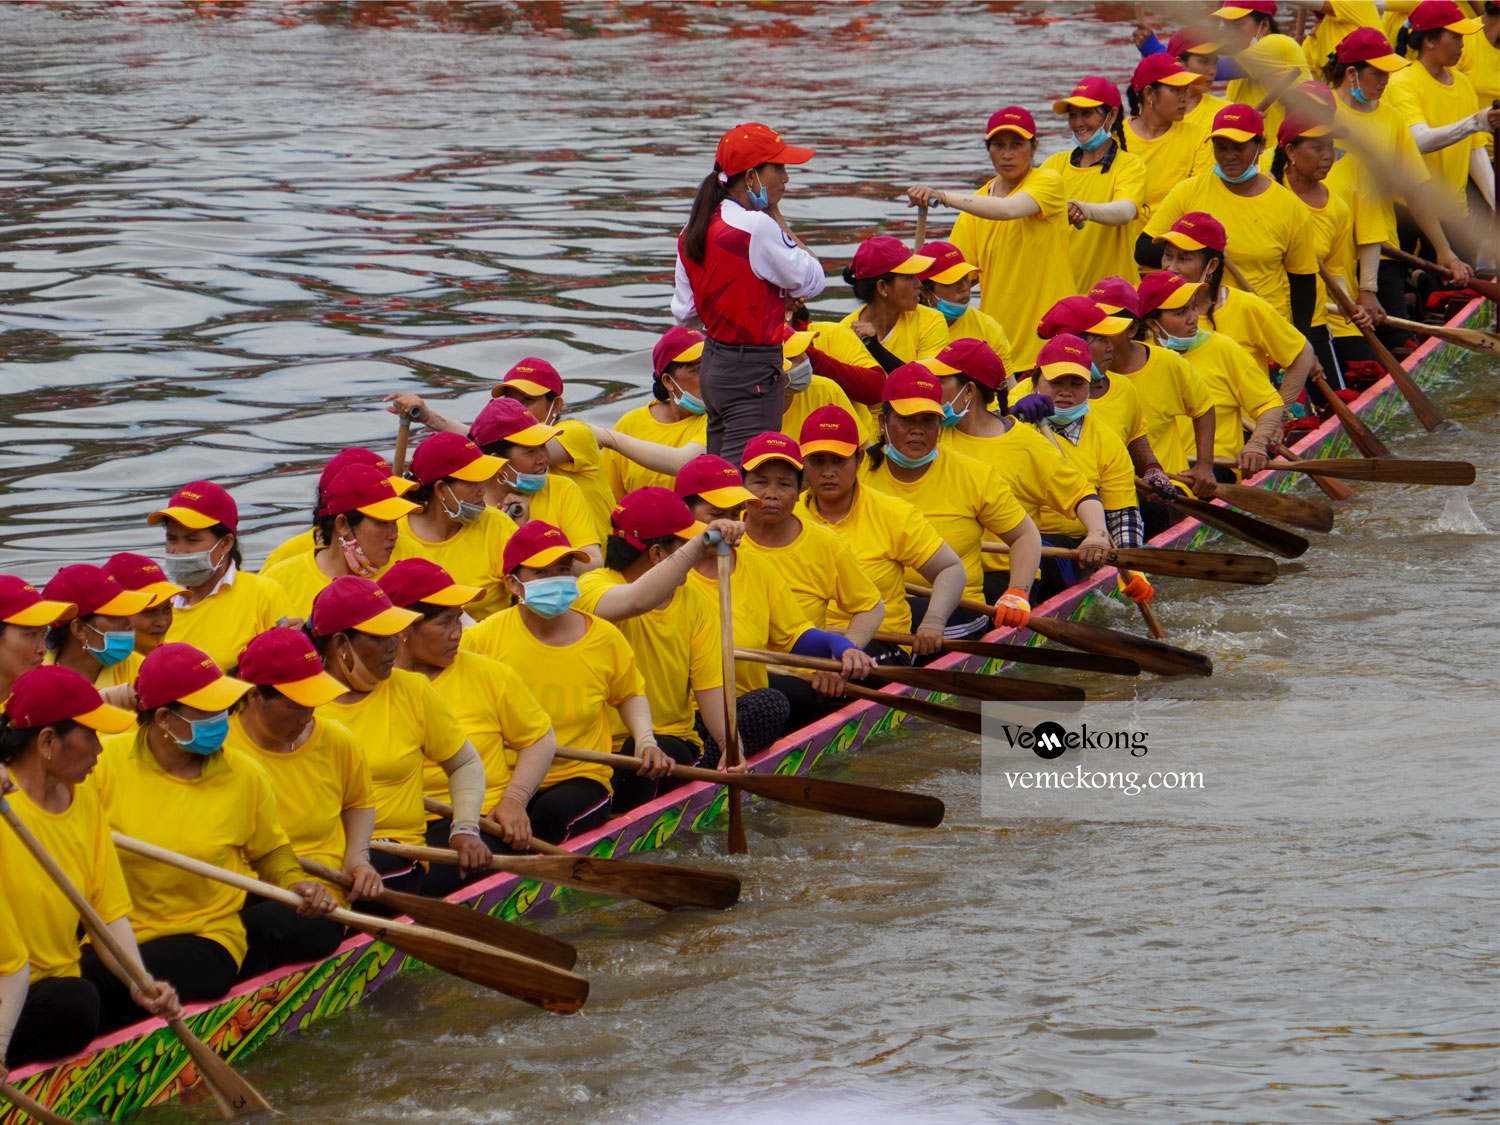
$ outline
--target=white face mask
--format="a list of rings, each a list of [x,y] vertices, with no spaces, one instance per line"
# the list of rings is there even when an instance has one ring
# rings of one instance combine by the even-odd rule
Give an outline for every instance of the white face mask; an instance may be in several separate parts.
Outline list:
[[[807,390],[814,373],[810,359],[804,354],[793,365],[787,372],[788,388],[791,392],[796,393]]]

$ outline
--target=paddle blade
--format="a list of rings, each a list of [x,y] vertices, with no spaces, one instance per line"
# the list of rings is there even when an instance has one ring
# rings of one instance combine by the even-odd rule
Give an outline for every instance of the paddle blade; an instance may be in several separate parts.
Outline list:
[[[1027,627],[1048,638],[1086,651],[1118,656],[1134,660],[1145,671],[1167,676],[1207,676],[1212,674],[1212,661],[1204,654],[1115,630],[1078,622],[1032,615]]]
[[[494,863],[525,877],[582,890],[638,899],[667,908],[688,907],[727,909],[738,901],[741,889],[740,878],[729,874],[656,863],[577,856],[566,857],[536,856],[512,858],[496,856]]]
[[[572,969],[577,961],[577,951],[573,946],[527,928],[455,903],[386,889],[377,901],[421,924],[565,969]]]
[[[1216,497],[1247,512],[1305,529],[1326,533],[1332,530],[1334,522],[1334,512],[1331,505],[1306,498],[1286,495],[1257,487],[1221,483],[1216,485]]]
[[[1084,652],[1070,651],[1007,643],[944,639],[943,645],[946,650],[1027,664],[1125,676],[1139,676],[1143,669],[1133,660]]]
[[[850,697],[868,701],[887,708],[936,722],[973,734],[982,734],[982,718],[979,713],[909,695],[895,695],[862,687],[856,684],[846,684],[845,693]]]
[[[1269,467],[1284,468],[1336,478],[1376,482],[1457,486],[1473,485],[1477,477],[1474,464],[1463,461],[1385,459],[1333,458],[1282,463],[1273,461]]]
[[[1076,701],[1086,698],[1085,693],[1075,686],[1045,681],[968,672],[956,670],[921,668],[899,668],[880,666],[871,673],[872,677],[929,691],[961,695],[984,701]]]
[[[746,774],[736,776],[732,784],[758,796],[795,806],[852,818],[911,827],[930,828],[940,824],[945,814],[943,801],[931,796],[817,778],[796,776]]]
[[[1265,585],[1273,582],[1278,574],[1274,560],[1260,556],[1229,553],[1161,548],[1157,549],[1119,549],[1113,552],[1112,561],[1119,565],[1162,575],[1241,584]]]
[[[183,1020],[173,1018],[168,1024],[191,1057],[200,1077],[208,1087],[224,1118],[230,1120],[271,1111],[272,1107],[250,1084],[191,1030]]]
[[[1308,550],[1311,544],[1306,538],[1236,511],[1192,498],[1180,495],[1172,499],[1172,504],[1206,524],[1253,545],[1287,558],[1296,558]]]

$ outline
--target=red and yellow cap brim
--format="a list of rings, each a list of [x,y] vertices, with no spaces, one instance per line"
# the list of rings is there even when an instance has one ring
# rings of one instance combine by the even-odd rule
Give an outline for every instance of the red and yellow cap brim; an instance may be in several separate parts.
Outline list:
[[[417,487],[417,483],[413,480],[398,476],[392,476],[387,479],[399,497],[403,495]]]
[[[584,562],[588,562],[588,555],[583,550],[566,546],[552,546],[536,552],[526,558],[517,561],[508,573],[512,573],[516,568],[523,567],[537,569],[548,566],[562,558],[572,556]]]
[[[985,133],[987,140],[993,137],[998,133],[1008,131],[1016,133],[1026,139],[1034,139],[1035,133],[1026,129],[1018,124],[1007,123],[1003,123]]]
[[[471,462],[446,474],[451,477],[469,482],[482,482],[493,478],[505,464],[503,459],[489,455],[482,454]]]
[[[746,470],[752,470],[769,461],[779,460],[791,465],[799,471],[803,468],[803,462],[788,451],[772,450],[761,454],[744,462],[742,468]],[[715,506],[721,506],[716,503]]]
[[[331,702],[349,690],[335,678],[325,672],[320,672],[304,679],[273,685],[277,691],[299,705],[310,707],[317,707]]]
[[[1078,376],[1086,380],[1091,379],[1091,370],[1074,361],[1068,360],[1061,360],[1040,366],[1040,370],[1043,378],[1049,380],[1068,375]]]
[[[1238,19],[1253,13],[1255,9],[1237,7],[1233,5],[1226,5],[1212,12],[1209,17],[1227,20]]]
[[[889,404],[895,412],[904,416],[912,416],[928,413],[941,416],[943,412],[941,404],[926,398],[892,399]]]
[[[206,712],[215,713],[226,710],[236,702],[252,688],[252,684],[226,675],[222,675],[198,690],[180,696],[177,701]]]
[[[899,274],[918,274],[931,267],[935,262],[934,258],[913,253],[908,259],[890,268],[887,272]]]
[[[686,526],[669,533],[688,542],[709,530],[706,524],[696,520]]]
[[[537,422],[525,429],[506,436],[503,440],[512,443],[529,447],[536,447],[543,446],[549,441],[560,436],[562,432],[560,427],[548,426]]]
[[[157,608],[174,596],[185,592],[185,587],[164,580],[140,588],[140,592],[146,593],[151,596],[151,600],[145,608],[149,610]]]
[[[110,616],[130,616],[145,610],[152,604],[153,595],[143,590],[124,590],[93,612]]]
[[[1480,31],[1483,25],[1481,20],[1477,18],[1461,19],[1450,24],[1443,25],[1444,29],[1460,35],[1469,35]]]
[[[367,505],[359,506],[356,510],[374,519],[393,522],[410,513],[420,510],[420,506],[399,497],[389,497]]]
[[[1233,127],[1225,127],[1212,131],[1209,135],[1209,139],[1220,138],[1229,140],[1235,143],[1242,143],[1252,140],[1260,134]]]
[[[120,733],[130,728],[137,721],[134,713],[101,701],[100,705],[82,714],[71,717],[75,721],[100,733],[111,734]]]
[[[846,458],[852,456],[858,448],[857,444],[827,439],[823,439],[806,443],[800,446],[802,456],[806,458],[817,452],[829,453],[842,458]]]
[[[1174,310],[1185,306],[1191,300],[1205,287],[1203,282],[1182,284],[1157,305],[1156,311],[1163,309]]]
[[[951,376],[961,374],[961,370],[939,360],[936,356],[919,359],[915,361],[926,367],[934,374],[940,376]]]
[[[1162,76],[1154,81],[1165,85],[1174,86],[1186,86],[1204,80],[1204,76],[1185,70]]]
[[[817,337],[817,333],[810,330],[795,332],[782,342],[783,364],[783,370],[789,370],[795,360],[805,354]],[[699,347],[701,352],[701,345],[694,345]],[[931,259],[928,259],[930,265]]]
[[[500,397],[506,389],[514,388],[531,397],[542,396],[553,389],[524,378],[508,379],[492,389],[492,397]]]
[[[429,594],[424,595],[418,600],[427,604],[454,607],[465,605],[479,597],[484,592],[481,588],[454,583],[449,586]]]
[[[45,600],[41,600],[3,619],[3,623],[23,627],[49,626],[70,620],[77,615],[77,606],[73,603]]]
[[[1208,249],[1207,244],[1200,241],[1183,232],[1170,230],[1152,240],[1154,241],[1166,241],[1180,249],[1188,251],[1194,251]],[[1122,311],[1117,307],[1108,306],[1101,303],[1100,307],[1111,313]]]
[[[396,607],[391,607],[362,622],[351,626],[357,631],[376,636],[392,636],[400,632],[421,618],[420,612]]]
[[[158,525],[168,518],[193,530],[210,528],[220,522],[217,518],[189,508],[180,506],[171,506],[150,513],[147,518],[148,525]]]
[[[1099,100],[1081,95],[1074,95],[1053,102],[1053,112],[1057,114],[1065,114],[1069,107],[1086,108],[1093,108],[1106,104]]]
[[[668,362],[673,363],[692,363],[701,359],[705,343],[701,340],[694,343],[683,351],[672,357]]]
[[[1083,330],[1091,334],[1110,336],[1116,335],[1130,328],[1133,322],[1132,318],[1117,316],[1110,314],[1100,321]]]
[[[747,503],[760,503],[759,498],[742,486],[727,486],[706,491],[699,494],[713,506],[722,510],[730,510]]]
[[[965,261],[958,263],[939,273],[926,279],[941,284],[953,284],[962,278],[979,274],[979,268]]]

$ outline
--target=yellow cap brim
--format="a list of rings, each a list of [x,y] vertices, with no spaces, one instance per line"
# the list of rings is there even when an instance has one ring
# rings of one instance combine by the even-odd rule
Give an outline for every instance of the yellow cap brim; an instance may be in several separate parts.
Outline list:
[[[1363,64],[1369,65],[1388,73],[1394,73],[1411,65],[1409,61],[1393,53],[1388,55],[1366,60],[1360,60]]]
[[[122,592],[94,611],[98,614],[113,616],[131,616],[147,608],[153,600],[153,595],[145,591],[122,590]]]
[[[21,627],[33,627],[48,626],[72,619],[77,613],[77,606],[72,603],[42,600],[4,619],[4,623]]]
[[[1006,131],[1014,132],[1026,139],[1033,139],[1035,134],[1017,125],[1003,124],[991,130],[986,135],[986,140],[990,139],[998,133]]]
[[[1462,19],[1451,24],[1443,25],[1445,29],[1460,35],[1466,35],[1478,32],[1482,27],[1482,20],[1475,18]]]
[[[199,690],[181,696],[178,701],[192,707],[211,713],[227,710],[254,686],[248,682],[224,675]]]
[[[424,603],[449,607],[455,607],[464,605],[474,600],[484,592],[480,588],[455,583],[434,593],[422,596],[419,600]]]
[[[179,507],[170,507],[150,513],[147,518],[148,525],[157,525],[169,518],[184,526],[196,530],[210,528],[219,523],[218,519],[189,508]]]
[[[792,455],[788,453],[777,451],[772,451],[761,454],[743,463],[742,468],[746,470],[752,470],[769,461],[778,460],[791,465],[799,471],[803,468],[803,463]]]
[[[584,551],[568,546],[556,546],[543,549],[524,559],[518,561],[508,574],[520,567],[537,569],[550,565],[560,559],[571,555],[584,562],[588,562],[588,556]]]
[[[806,443],[801,446],[801,452],[804,459],[815,453],[824,452],[843,458],[851,457],[858,448],[856,444],[829,440],[822,440]]]
[[[317,707],[329,703],[350,690],[326,672],[319,672],[313,676],[300,680],[274,685],[275,689],[295,703],[309,707]]]
[[[1182,232],[1169,231],[1157,237],[1152,241],[1166,241],[1181,249],[1189,251],[1195,251],[1209,248],[1205,244]],[[1119,308],[1111,308],[1101,305],[1107,312],[1119,312]]]
[[[1073,361],[1065,360],[1042,365],[1040,369],[1044,380],[1067,375],[1077,375],[1088,381],[1091,377],[1091,370]]]
[[[1197,44],[1185,49],[1182,53],[1189,54],[1203,54],[1216,53],[1222,50],[1224,44],[1217,42],[1205,42]],[[1202,76],[1203,78],[1211,83],[1213,80],[1212,76]]]
[[[913,416],[926,413],[935,414],[941,416],[943,412],[941,405],[925,398],[892,400],[889,404],[894,411],[904,416]]]
[[[1230,20],[1241,18],[1252,13],[1252,9],[1229,6],[1225,6],[1211,12],[1209,18],[1216,18]]]
[[[708,530],[707,525],[699,521],[695,521],[687,526],[670,533],[685,541],[689,541],[703,534]]]
[[[77,716],[73,716],[73,720],[98,732],[109,734],[121,733],[134,724],[136,718],[133,712],[102,702],[98,707]]]
[[[1229,140],[1236,143],[1243,143],[1251,140],[1260,135],[1242,129],[1232,128],[1223,128],[1209,133],[1209,139],[1220,138]]]
[[[376,636],[391,636],[400,632],[413,623],[421,618],[421,613],[396,607],[391,607],[371,618],[352,627],[357,631]]]
[[[1095,303],[1107,314],[1113,316],[1124,312],[1123,306],[1117,306],[1097,301]]]
[[[1204,282],[1186,284],[1179,287],[1157,306],[1156,311],[1163,309],[1174,310],[1184,306],[1195,297],[1198,292],[1204,288]]]
[[[1172,86],[1184,86],[1193,84],[1203,80],[1204,76],[1188,71],[1184,71],[1167,75],[1155,81]]]
[[[935,262],[934,258],[917,254],[913,254],[905,261],[891,268],[888,272],[899,274],[915,274],[920,273],[931,267]]]
[[[394,476],[387,478],[398,496],[403,495],[417,487],[417,482],[403,477]]]
[[[501,458],[483,454],[472,462],[455,470],[447,475],[454,478],[470,482],[481,482],[489,480],[497,474],[505,463]]]
[[[1302,132],[1298,134],[1298,138],[1305,137],[1319,137],[1331,135],[1333,131],[1332,127],[1321,125],[1313,125]]]
[[[503,382],[492,390],[492,397],[500,397],[506,389],[514,388],[529,396],[539,396],[550,392],[550,388],[523,378],[518,378]]]
[[[1106,104],[1101,101],[1083,96],[1077,95],[1053,102],[1053,112],[1057,114],[1065,114],[1069,107],[1086,108],[1097,107]]]
[[[393,522],[410,513],[420,510],[420,506],[412,502],[395,496],[356,508],[359,512],[374,519]]]
[[[561,428],[535,423],[523,430],[500,439],[515,444],[531,447],[543,446],[549,441],[560,436],[562,432]]]
[[[818,333],[808,330],[793,333],[782,344],[784,367],[797,358],[803,355],[815,341]]]
[[[688,363],[695,362],[701,359],[704,346],[703,341],[695,343],[682,352],[671,358],[669,362],[674,363]]]
[[[961,370],[941,361],[935,356],[916,360],[935,374],[939,376],[951,376],[960,374]]]
[[[1131,318],[1114,316],[1110,315],[1084,331],[1092,334],[1112,336],[1121,333],[1131,326],[1132,322]]]
[[[166,581],[162,581],[140,588],[140,592],[146,593],[151,596],[151,600],[145,608],[148,610],[157,608],[173,597],[186,591],[185,587]]]
[[[726,486],[726,487],[703,492],[701,496],[716,508],[727,510],[735,508],[746,503],[760,503],[759,498],[742,486]]]
[[[927,279],[940,284],[952,284],[964,277],[976,275],[980,272],[978,268],[966,262],[961,262]]]

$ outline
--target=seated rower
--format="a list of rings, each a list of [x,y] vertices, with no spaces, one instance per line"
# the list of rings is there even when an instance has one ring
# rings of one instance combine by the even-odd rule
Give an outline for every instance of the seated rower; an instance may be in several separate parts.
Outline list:
[[[477,588],[458,585],[442,568],[423,558],[396,563],[379,582],[394,606],[421,614],[421,618],[401,633],[395,667],[425,676],[452,712],[483,760],[486,783],[482,809],[501,835],[481,834],[481,840],[493,851],[528,852],[532,834],[531,809],[539,805],[546,814],[543,780],[553,761],[556,744],[550,717],[539,706],[522,677],[509,665],[460,649],[464,605],[480,595]],[[424,892],[444,898],[461,886],[490,874],[487,870],[476,871],[464,878],[452,867],[436,866],[429,870]],[[447,804],[448,782],[441,768],[429,760],[423,764],[423,796]],[[449,821],[429,815],[425,836],[430,847],[449,847]]]
[[[78,607],[71,602],[46,600],[31,584],[16,576],[0,574],[0,699],[5,698],[18,678],[25,673],[43,665],[47,652],[46,639],[50,628],[68,621],[78,613]]]
[[[173,619],[172,598],[186,592],[185,588],[166,579],[165,572],[158,564],[146,556],[130,553],[119,553],[107,560],[101,569],[127,590],[149,593],[152,599],[145,608],[132,616],[131,626],[135,636],[135,651],[143,657],[165,642]]]
[[[341,871],[354,881],[347,891],[341,884],[317,880],[341,906],[377,896],[384,887],[370,860],[370,842],[376,818],[370,770],[363,751],[347,728],[314,711],[344,694],[345,686],[324,671],[315,647],[302,630],[278,626],[250,640],[230,674],[252,685],[231,717],[226,748],[256,762],[267,775],[276,798],[279,817],[295,855]],[[332,953],[343,939],[343,928],[327,920],[306,918],[278,903],[258,899],[241,913],[251,940],[241,976],[256,975],[277,965],[318,960]]]
[[[287,591],[294,617],[305,620],[310,614],[314,596],[338,577],[351,574],[375,580],[394,561],[417,554],[417,543],[400,534],[400,519],[420,509],[417,504],[398,495],[384,470],[368,465],[350,465],[333,478],[326,487],[315,530],[318,539],[331,545],[308,550],[261,571],[265,577],[280,584]]]
[[[44,664],[71,668],[93,683],[115,705],[133,707],[132,683],[143,659],[135,650],[135,636],[130,619],[150,605],[153,595],[140,591],[128,591],[98,567],[83,563],[63,567],[44,587],[43,594],[49,600],[76,605],[76,615],[52,625],[47,632]]]
[[[862,340],[872,356],[888,374],[905,363],[936,354],[948,339],[948,325],[941,313],[920,303],[921,283],[918,276],[934,264],[932,258],[910,252],[900,240],[884,234],[865,239],[842,275],[862,304],[839,322],[854,331]]]
[[[321,658],[325,670],[345,687],[345,693],[321,707],[320,716],[346,726],[364,752],[370,771],[376,813],[373,838],[408,845],[425,845],[427,815],[423,804],[424,762],[435,762],[446,776],[453,814],[448,845],[457,852],[459,878],[486,867],[491,853],[480,838],[478,825],[485,784],[483,761],[456,718],[425,676],[394,667],[400,633],[421,618],[419,613],[394,607],[382,589],[368,579],[343,575],[316,596],[306,630]],[[425,893],[426,868],[376,849],[370,862],[394,891]],[[440,433],[427,441],[449,436]]]
[[[614,432],[672,448],[693,444],[706,449],[706,407],[699,395],[698,377],[705,337],[701,333],[675,324],[659,338],[652,352],[652,402],[629,411],[612,426]],[[607,446],[603,454],[614,500],[645,486],[670,487],[673,475],[645,468]]]
[[[922,302],[934,308],[943,316],[948,327],[947,344],[962,339],[979,339],[989,345],[999,357],[1005,370],[1012,371],[1011,346],[1004,329],[997,320],[971,302],[973,285],[979,276],[979,268],[966,261],[956,247],[949,242],[933,241],[923,245],[917,253],[933,259],[933,264],[920,274]],[[1015,382],[1007,376],[1007,388]]]
[[[808,414],[826,405],[837,405],[854,414],[867,424],[871,416],[865,406],[853,402],[836,381],[816,374],[812,353],[819,334],[811,330],[794,331],[788,326],[783,343],[783,366],[787,376],[787,387],[780,432],[794,442]]]
[[[521,528],[506,549],[505,578],[518,603],[464,632],[459,649],[484,655],[520,671],[553,724],[556,738],[562,746],[607,753],[613,749],[608,712],[617,712],[643,761],[640,774],[654,781],[666,775],[672,762],[657,745],[644,684],[629,643],[613,624],[575,608],[580,592],[573,565],[586,559],[555,526],[534,519]],[[552,793],[545,821],[538,810],[532,811],[532,832],[552,844],[601,826],[608,818],[612,787],[612,769],[596,763],[557,759],[541,784]]]
[[[317,528],[324,505],[324,496],[330,482],[346,468],[356,465],[374,466],[385,475],[398,495],[404,495],[416,487],[415,481],[395,474],[389,462],[365,447],[348,447],[335,454],[327,463],[321,472],[316,488],[312,512],[312,526],[285,540],[270,552],[261,567],[262,574],[284,560],[332,545],[332,541],[322,537]]]
[[[26,671],[11,684],[5,713],[0,713],[0,792],[137,964],[141,960],[130,921],[131,899],[96,787],[86,782],[101,752],[99,733],[120,733],[132,724],[131,712],[105,704],[89,682],[70,668],[51,666]],[[100,990],[115,988],[115,977],[94,957],[85,973],[79,940],[80,916],[67,897],[8,827],[0,832],[0,883],[6,890],[0,913],[11,919],[13,934],[4,966],[10,972],[0,996],[0,1072],[29,1063],[61,1059],[80,1051],[100,1032]],[[154,995],[132,990],[129,998],[144,1011],[166,1018],[181,1017],[182,1005],[170,982],[159,976]]]
[[[334,948],[342,928],[322,917],[336,905],[326,888],[303,875],[280,822],[275,796],[264,770],[224,744],[230,726],[228,711],[251,686],[224,674],[206,654],[190,645],[169,641],[143,659],[136,683],[137,729],[107,737],[93,780],[112,830],[296,892],[302,900],[296,912],[275,903],[295,927],[332,931]],[[241,913],[246,904],[246,892],[154,859],[123,852],[120,856],[132,904],[130,914],[144,964],[154,976],[170,981],[186,1002],[212,1001],[227,995],[246,964],[251,934]],[[134,1022],[144,1015],[122,982],[101,984],[101,1031]],[[85,962],[99,957],[92,948],[84,953]],[[253,961],[270,961],[262,952]]]

